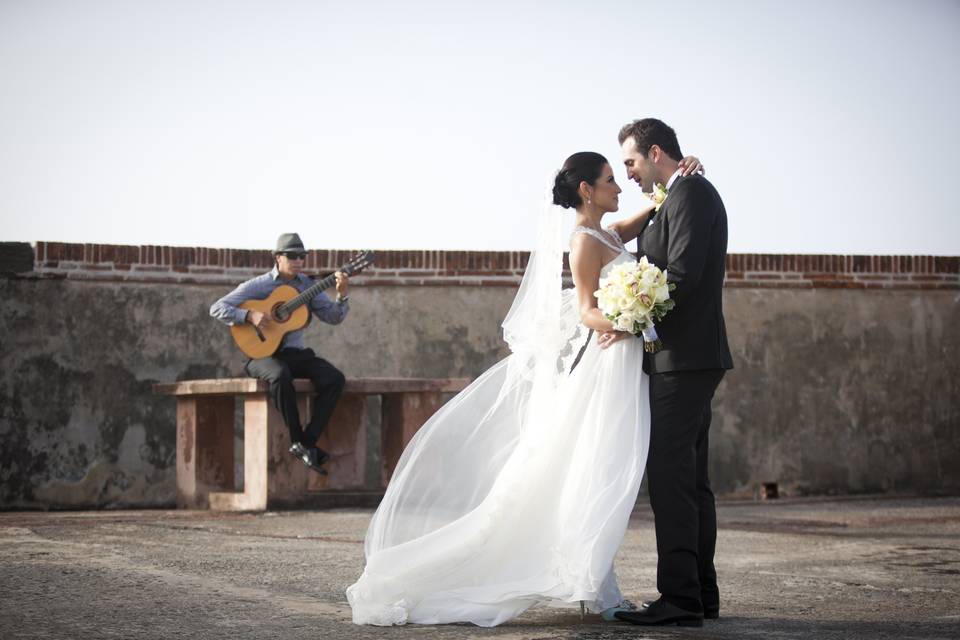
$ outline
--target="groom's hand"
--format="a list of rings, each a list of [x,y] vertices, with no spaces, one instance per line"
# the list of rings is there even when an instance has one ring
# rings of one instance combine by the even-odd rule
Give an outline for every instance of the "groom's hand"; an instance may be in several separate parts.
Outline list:
[[[625,339],[634,337],[632,333],[620,331],[612,331],[610,332],[598,332],[597,337],[597,342],[601,349],[605,349],[617,342]]]

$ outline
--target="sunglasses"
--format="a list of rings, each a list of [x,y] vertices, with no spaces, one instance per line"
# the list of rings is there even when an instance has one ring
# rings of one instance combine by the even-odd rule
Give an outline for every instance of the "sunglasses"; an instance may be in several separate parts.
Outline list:
[[[293,251],[288,251],[284,252],[280,252],[279,255],[282,255],[289,259],[294,260],[304,260],[307,256],[307,252]]]

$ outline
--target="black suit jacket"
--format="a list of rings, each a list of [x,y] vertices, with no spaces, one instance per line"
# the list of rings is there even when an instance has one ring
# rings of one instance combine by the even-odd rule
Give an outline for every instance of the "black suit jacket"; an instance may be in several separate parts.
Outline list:
[[[718,192],[703,176],[695,175],[675,179],[662,206],[638,237],[638,257],[646,255],[649,261],[668,272],[668,280],[677,286],[671,294],[677,305],[655,326],[663,347],[658,353],[644,355],[644,371],[652,374],[677,371],[733,368],[722,310],[722,294],[728,233],[726,212]]]

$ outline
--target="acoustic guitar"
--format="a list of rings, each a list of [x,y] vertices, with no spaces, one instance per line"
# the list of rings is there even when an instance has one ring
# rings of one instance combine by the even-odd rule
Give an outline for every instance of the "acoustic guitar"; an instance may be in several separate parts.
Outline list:
[[[336,281],[335,274],[331,274],[301,292],[289,285],[278,286],[268,297],[262,300],[249,300],[240,304],[239,308],[259,311],[273,320],[262,329],[248,323],[231,325],[231,333],[234,340],[243,353],[254,359],[268,357],[274,354],[287,333],[301,329],[307,325],[311,316],[307,303],[322,291],[334,285]],[[374,256],[373,251],[365,251],[358,254],[338,270],[349,276],[359,272],[373,264]]]

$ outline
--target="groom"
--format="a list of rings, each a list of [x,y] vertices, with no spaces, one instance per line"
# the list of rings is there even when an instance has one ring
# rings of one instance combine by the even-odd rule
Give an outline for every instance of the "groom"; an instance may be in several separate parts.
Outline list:
[[[668,195],[638,237],[638,254],[668,272],[668,280],[677,286],[671,295],[677,305],[655,327],[664,347],[657,353],[644,355],[644,369],[650,376],[651,437],[647,468],[648,491],[654,515],[658,554],[657,583],[660,598],[637,611],[617,612],[616,617],[636,624],[701,626],[703,618],[716,618],[719,614],[719,596],[714,561],[717,525],[714,498],[708,479],[708,449],[712,397],[726,370],[733,368],[721,307],[727,242],[727,217],[720,196],[710,182],[698,174],[682,177],[677,163],[683,157],[674,130],[660,120],[649,118],[625,124],[618,136],[628,177],[649,193],[657,182],[665,187]]]

